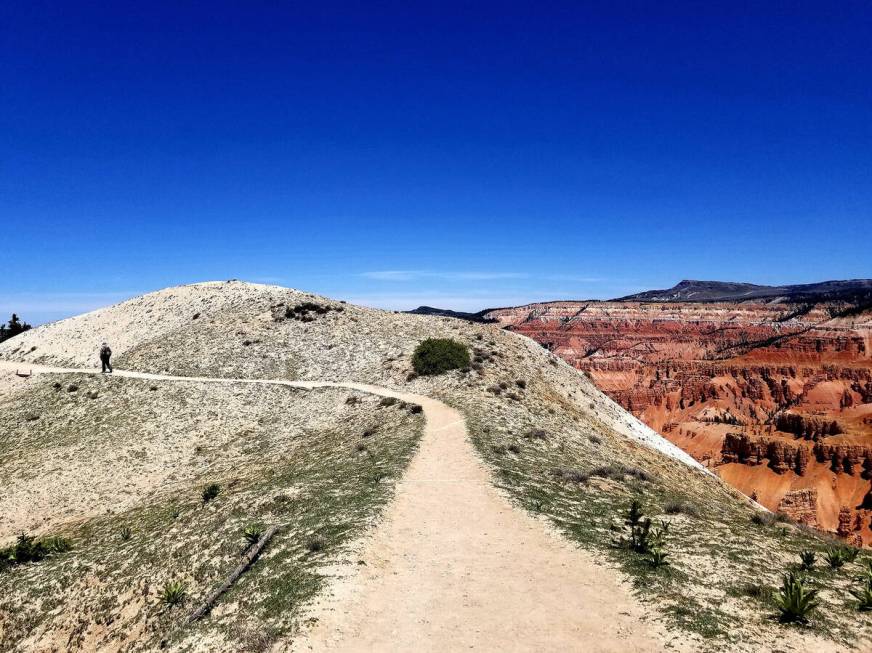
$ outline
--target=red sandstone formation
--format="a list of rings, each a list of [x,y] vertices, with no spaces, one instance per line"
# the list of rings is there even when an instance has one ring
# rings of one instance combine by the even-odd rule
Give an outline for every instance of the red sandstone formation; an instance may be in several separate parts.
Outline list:
[[[716,470],[726,480],[773,511],[782,508],[799,519],[852,540],[872,544],[872,311],[833,318],[843,306],[824,303],[813,305],[758,301],[718,303],[597,301],[588,302],[556,302],[489,311],[483,316],[535,339],[590,376],[610,396],[679,446]]]
[[[779,503],[778,507],[778,511],[787,515],[797,523],[805,524],[813,527],[817,526],[817,508],[818,498],[816,489],[803,489],[799,490],[792,490],[786,493]]]

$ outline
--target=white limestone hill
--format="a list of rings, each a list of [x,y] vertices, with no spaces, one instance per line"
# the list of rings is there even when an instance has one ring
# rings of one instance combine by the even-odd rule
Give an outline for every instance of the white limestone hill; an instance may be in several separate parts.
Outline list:
[[[22,530],[57,548],[37,562],[0,564],[0,650],[194,651],[483,649],[496,650],[715,650],[840,650],[863,646],[864,624],[844,599],[862,555],[839,575],[822,576],[821,609],[808,630],[775,624],[773,608],[748,587],[774,587],[803,549],[824,550],[827,540],[790,524],[760,518],[758,509],[599,392],[585,377],[534,343],[492,325],[367,309],[291,289],[232,281],[169,288],[80,316],[42,326],[0,344],[0,476],[0,542],[9,557]],[[625,513],[636,498],[662,535],[670,566],[653,568],[644,556],[619,545]],[[429,337],[453,338],[471,351],[470,367],[431,377],[416,377],[410,360],[417,344]],[[205,616],[189,623],[188,615],[228,578],[248,546],[242,532],[263,533],[277,529],[254,564],[217,597]],[[110,342],[116,375],[96,375],[100,342]],[[184,586],[184,599],[174,606],[163,600],[173,580]],[[207,499],[202,492],[214,483],[218,495]],[[73,548],[50,544],[61,535]]]

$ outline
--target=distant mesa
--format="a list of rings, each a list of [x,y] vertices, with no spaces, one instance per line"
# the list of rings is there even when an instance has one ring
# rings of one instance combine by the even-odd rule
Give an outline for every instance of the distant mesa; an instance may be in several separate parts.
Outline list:
[[[489,323],[496,322],[496,319],[486,317],[485,313],[492,309],[488,309],[475,313],[457,311],[426,306],[421,306],[417,308],[406,312],[410,314],[433,316],[450,317],[478,323]]]
[[[614,300],[544,302],[483,312],[506,328],[528,336],[590,377],[601,390],[652,428],[714,470],[728,482],[772,510],[780,510],[803,523],[836,533],[853,543],[872,544],[872,280],[830,281],[803,285],[765,286],[752,284],[686,280],[669,289],[644,292]]]
[[[773,286],[734,282],[687,280],[683,280],[670,289],[647,291],[619,298],[614,301],[665,302],[712,302],[758,300],[780,300],[789,302],[830,301],[853,301],[863,297],[872,300],[872,279],[856,279],[854,280],[830,281],[808,284]]]

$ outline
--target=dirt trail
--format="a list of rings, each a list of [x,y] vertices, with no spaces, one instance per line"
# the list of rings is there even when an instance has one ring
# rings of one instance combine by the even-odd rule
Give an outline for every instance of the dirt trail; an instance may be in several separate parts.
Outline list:
[[[364,545],[360,558],[364,563],[334,580],[327,597],[313,608],[314,624],[293,641],[293,651],[452,651],[473,649],[508,651],[661,651],[666,643],[661,632],[652,624],[615,571],[596,564],[589,553],[577,550],[543,524],[515,508],[492,486],[488,473],[475,454],[461,413],[436,400],[358,383],[305,382],[271,380],[177,377],[117,370],[115,376],[155,380],[271,384],[305,388],[343,387],[422,404],[427,421],[420,448],[400,484],[382,523]],[[92,369],[73,369],[26,365],[34,373],[100,373]],[[14,370],[17,364],[0,361],[0,369]]]

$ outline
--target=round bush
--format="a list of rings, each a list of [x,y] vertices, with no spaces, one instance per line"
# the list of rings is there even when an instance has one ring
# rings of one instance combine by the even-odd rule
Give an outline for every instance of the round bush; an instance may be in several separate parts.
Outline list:
[[[431,338],[423,341],[417,346],[412,358],[412,362],[415,372],[420,375],[438,375],[452,369],[468,367],[470,363],[469,353],[466,346],[452,339]]]

